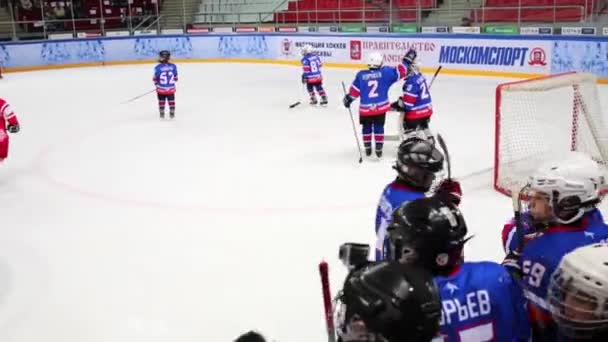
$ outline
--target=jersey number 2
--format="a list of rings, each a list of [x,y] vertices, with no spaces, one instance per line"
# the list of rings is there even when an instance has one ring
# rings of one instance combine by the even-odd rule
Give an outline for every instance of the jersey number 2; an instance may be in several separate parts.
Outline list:
[[[165,71],[161,73],[159,77],[160,83],[164,85],[172,85],[175,83],[174,76],[173,72],[169,71]]]
[[[368,96],[370,98],[375,98],[379,96],[379,95],[377,92],[378,85],[378,81],[376,80],[371,80],[369,81],[368,82],[368,87],[370,88]]]

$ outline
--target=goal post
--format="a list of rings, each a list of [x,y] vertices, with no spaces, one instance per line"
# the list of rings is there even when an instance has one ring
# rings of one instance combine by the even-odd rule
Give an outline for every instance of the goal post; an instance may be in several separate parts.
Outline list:
[[[496,87],[494,179],[494,188],[503,194],[510,195],[510,189],[524,185],[531,173],[545,161],[558,158],[568,151],[578,151],[586,153],[606,168],[608,157],[608,132],[604,123],[605,119],[601,110],[595,75],[590,73],[569,72],[536,78],[500,84]]]

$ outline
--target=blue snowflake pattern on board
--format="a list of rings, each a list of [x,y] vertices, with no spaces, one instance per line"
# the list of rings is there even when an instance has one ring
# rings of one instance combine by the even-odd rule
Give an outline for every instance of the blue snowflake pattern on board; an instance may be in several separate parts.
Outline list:
[[[172,38],[138,38],[135,40],[134,49],[135,53],[138,58],[145,59],[157,58],[160,51],[162,50],[166,50],[170,51],[173,57],[189,58],[192,54],[192,44],[189,37],[176,37]]]

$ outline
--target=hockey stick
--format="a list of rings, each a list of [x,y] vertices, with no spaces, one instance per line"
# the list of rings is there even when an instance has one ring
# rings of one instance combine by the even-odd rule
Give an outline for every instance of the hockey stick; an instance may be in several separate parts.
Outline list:
[[[122,103],[124,104],[132,102],[147,95],[152,93],[156,91],[156,89],[152,89],[154,90],[151,90],[135,97],[128,100]]]
[[[516,253],[520,254],[523,248],[525,242],[524,233],[524,229],[521,216],[521,193],[523,189],[522,187],[520,190],[519,186],[514,186],[511,190],[511,194],[513,210],[514,214],[515,232],[517,240],[518,245],[515,251]]]
[[[319,271],[321,279],[322,291],[323,296],[324,312],[328,337],[328,342],[336,342],[336,333],[333,318],[333,307],[331,298],[331,294],[329,284],[328,265],[326,261],[321,261],[319,264]]]
[[[428,88],[430,89],[434,81],[441,70],[442,68],[441,64],[436,70],[429,84]]]
[[[290,104],[289,108],[291,109],[301,104],[301,100],[299,100],[295,102],[291,104]],[[302,91],[305,92],[305,86],[303,82],[302,85]]]
[[[363,158],[361,147],[357,133],[353,116],[350,107],[347,107],[348,110],[352,125],[353,131],[356,141],[359,154],[360,157],[358,162],[362,164]],[[345,96],[347,95],[346,87],[345,86],[344,82],[341,82],[343,91]]]
[[[451,161],[447,146],[444,140],[440,134],[438,132],[437,137],[437,139],[440,146],[444,153],[447,165],[448,172],[448,176],[447,179],[451,181]]]

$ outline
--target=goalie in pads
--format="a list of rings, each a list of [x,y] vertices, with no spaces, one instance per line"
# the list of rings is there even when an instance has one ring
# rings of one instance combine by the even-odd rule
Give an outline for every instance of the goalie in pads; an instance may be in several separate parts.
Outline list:
[[[403,59],[403,64],[407,69],[405,80],[403,87],[403,96],[397,101],[391,104],[392,109],[403,113],[403,140],[415,136],[429,140],[434,144],[434,139],[429,127],[430,116],[433,114],[432,101],[428,85],[424,76],[419,72],[416,59],[418,54],[415,50],[410,49]]]

